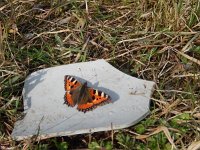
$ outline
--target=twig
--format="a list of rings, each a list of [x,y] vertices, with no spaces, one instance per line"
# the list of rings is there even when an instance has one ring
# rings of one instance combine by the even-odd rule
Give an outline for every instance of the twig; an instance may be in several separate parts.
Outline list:
[[[194,93],[187,92],[176,90],[155,90],[157,91],[166,93],[167,92],[172,92],[179,93],[188,94],[192,94]]]
[[[178,54],[179,54],[193,62],[199,65],[200,65],[200,60],[199,60],[188,55],[183,53],[184,52],[181,52],[173,48],[172,50],[176,52]]]
[[[131,39],[123,40],[116,43],[119,44],[126,42],[130,42],[139,41],[146,39],[155,35],[156,34],[153,34],[151,35],[139,38]]]
[[[182,48],[181,52],[185,53],[186,52],[190,50],[190,48],[188,48],[193,41],[198,37],[199,37],[200,33],[199,32],[197,33],[196,34],[190,41],[189,39],[188,43]]]
[[[75,61],[76,63],[79,59],[82,53],[85,49],[89,41],[89,37],[86,42],[84,44],[82,48],[78,54],[77,55],[75,59]]]
[[[88,15],[89,13],[88,8],[88,4],[87,0],[85,0],[86,12]]]
[[[145,47],[146,46],[141,46],[143,47],[138,47],[126,52],[119,55],[115,56],[111,58],[106,59],[106,61],[109,61],[123,56],[134,51],[139,50]]]
[[[52,34],[61,33],[66,32],[70,32],[72,30],[68,29],[64,29],[64,30],[55,31],[47,32],[43,32],[38,34],[30,40],[33,40],[41,36],[41,35]]]
[[[194,77],[196,80],[200,75],[200,74],[196,74],[190,73],[189,74],[181,75],[175,75],[171,77],[176,78],[190,77]]]

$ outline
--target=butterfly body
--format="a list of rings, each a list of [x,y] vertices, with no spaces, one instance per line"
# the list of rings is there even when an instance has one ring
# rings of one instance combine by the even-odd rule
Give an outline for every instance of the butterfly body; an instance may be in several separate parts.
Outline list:
[[[77,104],[78,105],[77,109],[80,111],[87,112],[85,111],[91,110],[95,108],[99,105],[102,105],[111,102],[110,97],[105,93],[101,91],[91,88],[87,86],[87,82],[83,83],[83,84],[75,79],[74,77],[67,75],[65,77],[65,88],[66,92],[65,97],[65,102],[68,106],[73,107]]]

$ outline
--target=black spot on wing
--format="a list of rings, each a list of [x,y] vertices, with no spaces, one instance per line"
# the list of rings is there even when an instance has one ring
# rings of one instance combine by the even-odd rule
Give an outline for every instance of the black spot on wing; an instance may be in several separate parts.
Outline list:
[[[93,94],[97,93],[96,92],[96,90],[93,90]]]
[[[101,96],[101,93],[103,92],[99,91],[98,92],[98,96]]]
[[[75,78],[73,76],[71,79],[71,82],[74,82],[75,80]]]
[[[65,78],[66,79],[68,80],[70,77],[71,76],[66,75]]]

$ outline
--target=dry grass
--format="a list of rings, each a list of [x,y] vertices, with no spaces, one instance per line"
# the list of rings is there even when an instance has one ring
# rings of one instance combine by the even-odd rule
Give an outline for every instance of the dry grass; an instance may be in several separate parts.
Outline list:
[[[85,0],[75,1],[50,0],[52,1],[38,0],[30,0],[26,1],[20,0],[1,0],[0,5],[0,149],[47,149],[52,148],[56,149],[75,148],[91,148],[91,149],[104,147],[108,148],[137,149],[185,149],[200,148],[200,120],[200,76],[199,72],[200,68],[200,40],[199,36],[200,22],[200,1],[196,0],[164,1],[163,0],[153,1],[135,0],[89,1]],[[103,58],[117,68],[128,74],[141,78],[156,81],[156,90],[153,95],[151,108],[152,112],[146,119],[135,126],[120,131],[97,133],[90,135],[81,135],[69,137],[54,138],[38,142],[30,141],[14,142],[10,136],[15,121],[19,118],[23,108],[21,92],[24,80],[31,72],[44,68],[59,65],[83,61],[95,60]]]

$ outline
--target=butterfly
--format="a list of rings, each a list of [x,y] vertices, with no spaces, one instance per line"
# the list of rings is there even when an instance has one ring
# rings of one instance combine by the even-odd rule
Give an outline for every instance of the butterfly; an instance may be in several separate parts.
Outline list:
[[[91,88],[87,86],[87,82],[82,83],[77,80],[72,76],[68,75],[66,75],[64,80],[65,84],[65,90],[66,92],[64,97],[65,101],[64,103],[71,107],[73,107],[77,104],[78,105],[77,108],[78,110],[84,112],[84,113],[97,107],[97,106],[112,102],[110,96],[107,94],[99,90]]]

